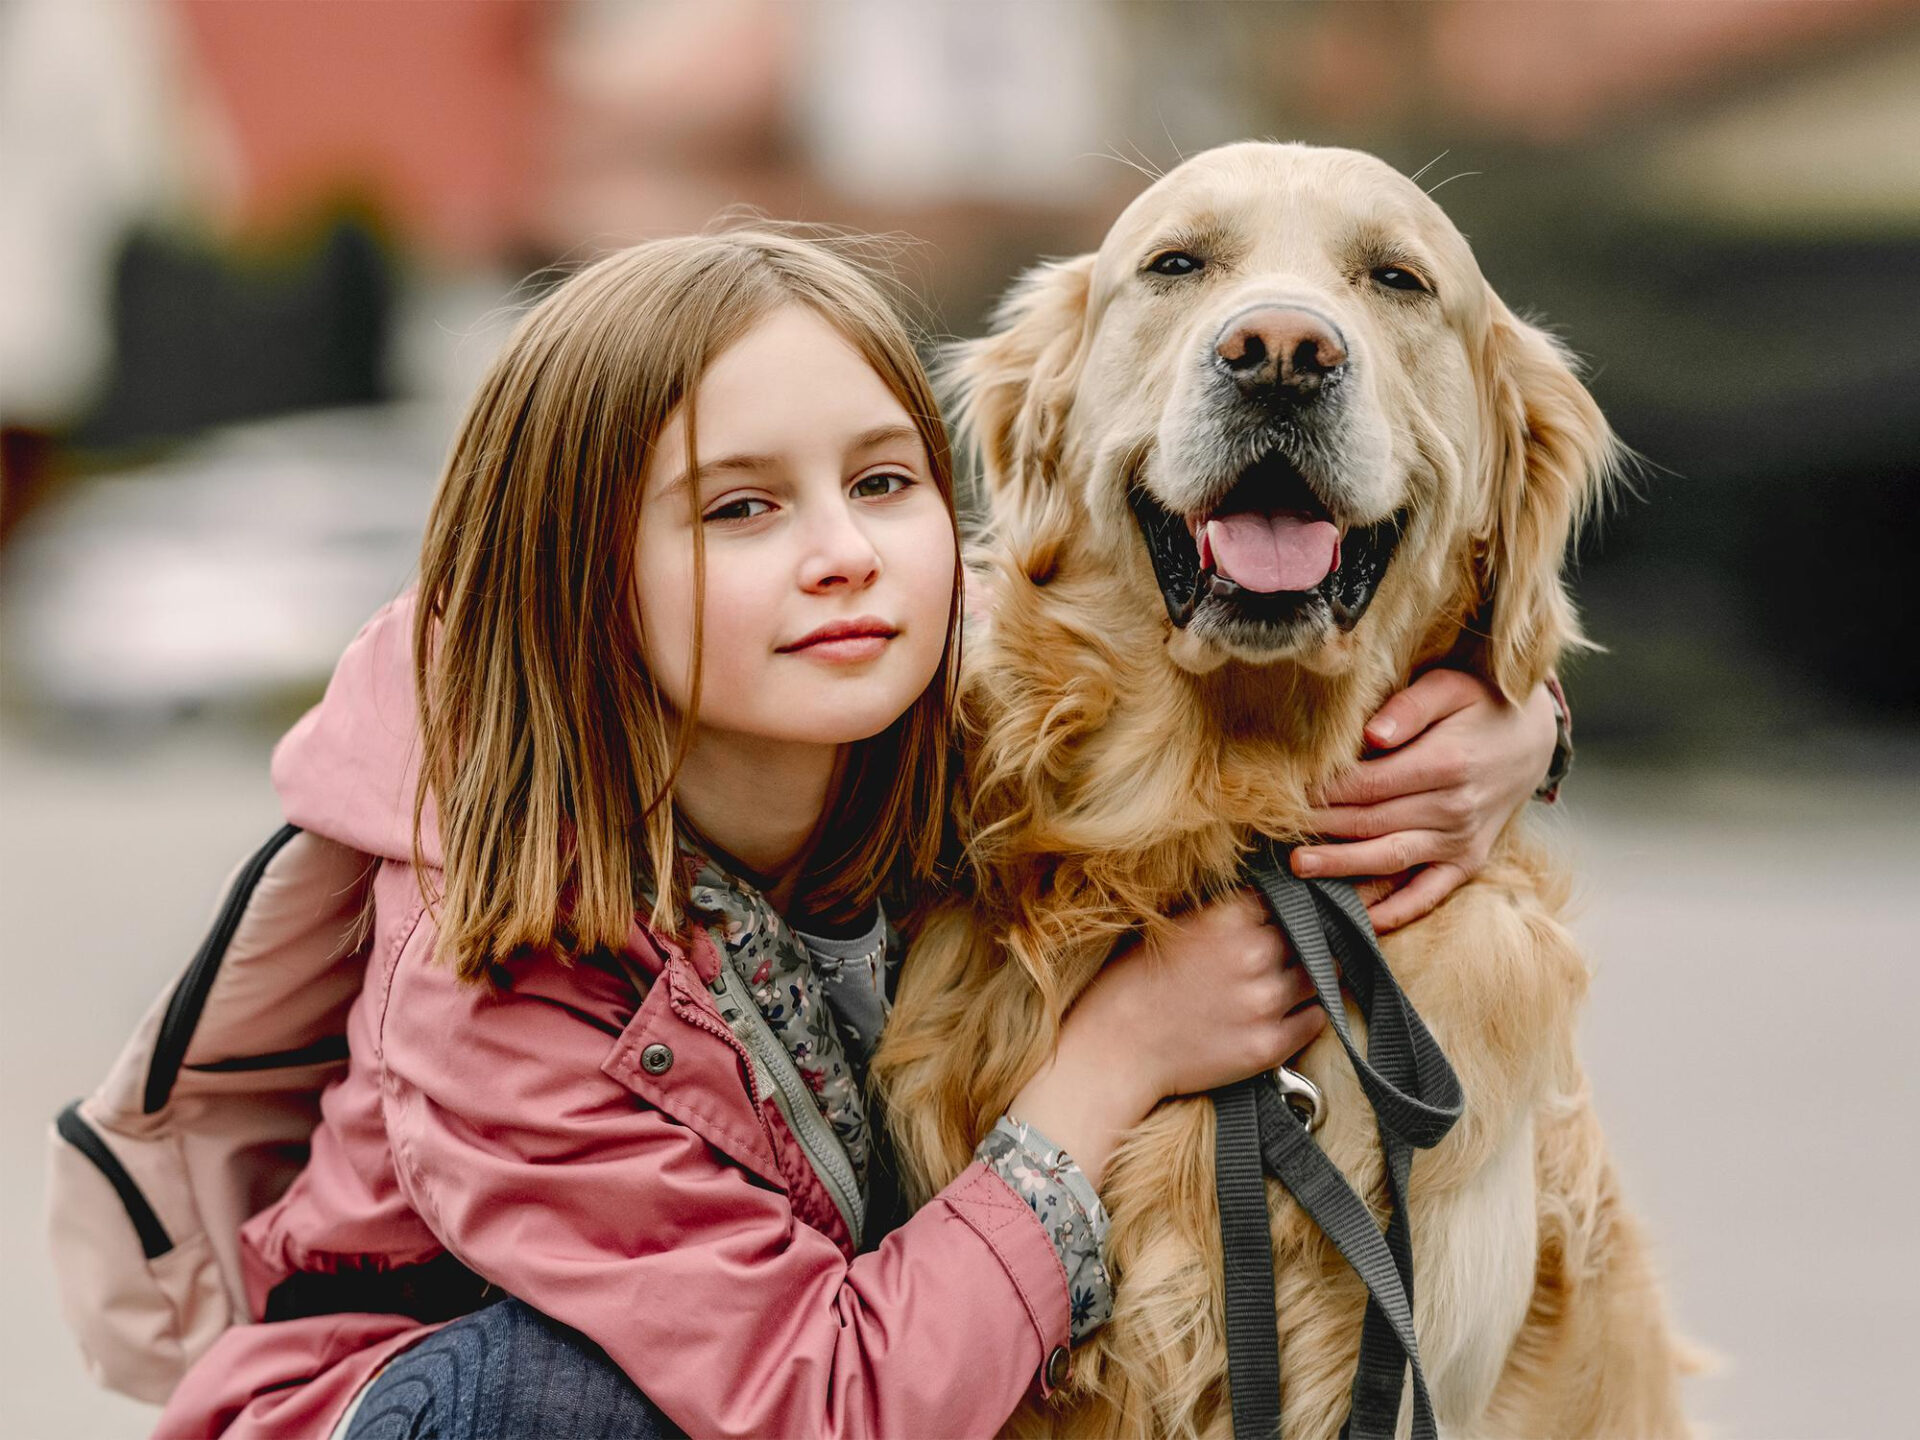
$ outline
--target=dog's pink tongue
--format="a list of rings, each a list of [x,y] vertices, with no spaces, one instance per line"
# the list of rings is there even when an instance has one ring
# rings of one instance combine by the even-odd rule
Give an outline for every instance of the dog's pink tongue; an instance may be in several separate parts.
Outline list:
[[[1264,593],[1310,590],[1337,567],[1339,536],[1335,524],[1291,514],[1265,515],[1243,511],[1207,521],[1205,539],[1217,572],[1246,589]]]

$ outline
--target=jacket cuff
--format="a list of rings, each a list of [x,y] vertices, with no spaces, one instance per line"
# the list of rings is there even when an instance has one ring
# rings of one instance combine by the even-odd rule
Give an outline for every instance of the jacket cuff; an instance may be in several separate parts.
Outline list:
[[[975,1156],[1002,1178],[1036,1215],[1059,1257],[1068,1284],[1071,1343],[1078,1343],[1106,1322],[1112,1315],[1112,1285],[1104,1254],[1111,1222],[1094,1188],[1072,1156],[1032,1125],[1004,1114],[975,1150]]]
[[[1039,1394],[1044,1398],[1065,1381],[1069,1362],[1070,1314],[1066,1276],[1058,1256],[1035,1214],[994,1169],[976,1160],[937,1196],[980,1237],[1002,1266],[1026,1308],[1039,1341]]]
[[[1557,801],[1561,785],[1571,768],[1573,756],[1571,711],[1563,688],[1557,676],[1549,675],[1545,681],[1554,709],[1556,728],[1556,742],[1547,774],[1533,793],[1532,797],[1550,805]]]

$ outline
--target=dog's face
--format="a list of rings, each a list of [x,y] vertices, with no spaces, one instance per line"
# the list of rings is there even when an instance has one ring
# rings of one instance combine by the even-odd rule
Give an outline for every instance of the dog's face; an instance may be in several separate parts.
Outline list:
[[[1449,421],[1472,412],[1467,337],[1484,327],[1484,288],[1457,232],[1419,189],[1378,162],[1347,154],[1260,146],[1212,153],[1147,191],[1120,217],[1101,249],[1092,277],[1100,328],[1077,403],[1102,432],[1129,416],[1142,459],[1127,493],[1173,624],[1221,651],[1255,662],[1311,653],[1364,616],[1413,516],[1444,502],[1431,445],[1466,428]]]
[[[956,368],[997,501],[1014,525],[1066,485],[1092,545],[1127,574],[1140,603],[1165,608],[1170,654],[1185,670],[1203,672],[1229,660],[1337,671],[1351,662],[1363,622],[1403,641],[1438,617],[1507,625],[1485,667],[1505,689],[1528,685],[1578,633],[1558,582],[1559,561],[1570,526],[1610,467],[1613,439],[1554,342],[1513,318],[1485,284],[1459,231],[1416,185],[1374,158],[1350,151],[1251,142],[1210,151],[1171,171],[1123,211],[1096,254],[1034,271],[1007,301],[996,334],[967,349]]]

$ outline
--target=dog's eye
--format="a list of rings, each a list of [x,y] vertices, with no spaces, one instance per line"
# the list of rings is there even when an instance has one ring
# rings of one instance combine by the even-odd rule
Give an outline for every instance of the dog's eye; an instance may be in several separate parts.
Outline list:
[[[1204,261],[1186,252],[1174,251],[1160,255],[1150,262],[1146,268],[1149,273],[1162,276],[1177,277],[1196,273],[1204,268]]]
[[[1422,279],[1412,271],[1396,266],[1381,266],[1373,269],[1370,274],[1374,280],[1389,288],[1407,291],[1425,291],[1429,288]]]

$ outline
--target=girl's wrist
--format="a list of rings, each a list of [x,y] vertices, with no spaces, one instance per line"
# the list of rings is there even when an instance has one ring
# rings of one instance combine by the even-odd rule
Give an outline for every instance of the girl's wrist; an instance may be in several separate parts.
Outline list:
[[[1152,1066],[1153,1052],[1147,1043],[1155,1020],[1151,1014],[1141,1014],[1122,978],[1109,969],[1085,988],[1065,1015],[1055,1053],[1091,1079],[1109,1102],[1102,1108],[1123,1119],[1122,1129],[1138,1123],[1172,1092]]]
[[[1006,1113],[1040,1130],[1074,1158],[1097,1191],[1108,1159],[1121,1137],[1148,1114],[1161,1097],[1143,1093],[1152,1086],[1139,1080],[1139,1067],[1115,1064],[1110,1040],[1068,1020],[1053,1053],[1008,1105]]]

